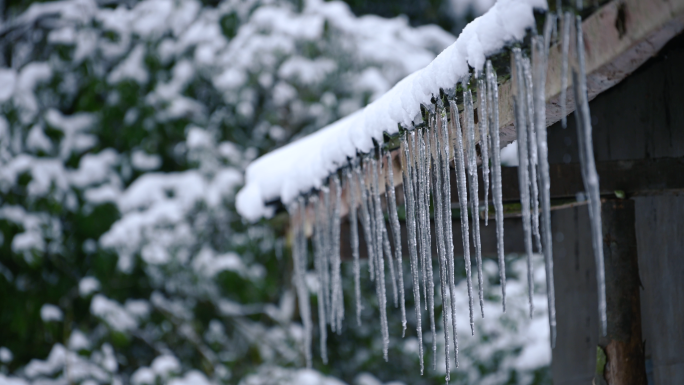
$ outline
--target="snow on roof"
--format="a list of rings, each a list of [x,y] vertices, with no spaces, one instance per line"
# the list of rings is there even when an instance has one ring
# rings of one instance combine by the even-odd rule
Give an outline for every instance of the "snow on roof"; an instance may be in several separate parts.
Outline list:
[[[439,93],[439,88],[449,88],[469,75],[469,66],[477,72],[482,71],[487,57],[501,50],[505,45],[523,39],[527,29],[534,26],[533,9],[547,10],[546,0],[499,0],[489,11],[466,26],[456,41],[446,49],[426,67],[413,73],[402,80],[380,98],[362,109],[305,137],[257,159],[247,168],[245,185],[238,194],[236,204],[238,212],[247,220],[253,221],[273,215],[273,209],[267,206],[267,202],[279,199],[285,204],[289,204],[300,194],[321,186],[325,178],[359,153],[368,153],[373,147],[373,139],[382,143],[383,131],[391,135],[397,133],[399,124],[409,126],[419,114],[421,103],[430,103],[431,95]]]

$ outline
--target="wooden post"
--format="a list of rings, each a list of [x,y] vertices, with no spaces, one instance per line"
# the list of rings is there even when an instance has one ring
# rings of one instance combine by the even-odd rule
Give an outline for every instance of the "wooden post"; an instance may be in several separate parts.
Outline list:
[[[608,325],[607,336],[599,338],[599,343],[606,355],[606,363],[603,375],[608,385],[643,385],[647,383],[645,368],[644,350],[641,327],[640,292],[635,224],[635,214],[634,201],[627,199],[617,200],[611,199],[602,202],[602,217],[604,244],[607,309]]]

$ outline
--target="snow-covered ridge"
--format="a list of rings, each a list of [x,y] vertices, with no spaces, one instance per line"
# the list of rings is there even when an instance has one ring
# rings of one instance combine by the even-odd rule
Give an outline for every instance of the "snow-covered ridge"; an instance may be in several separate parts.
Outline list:
[[[523,39],[527,29],[534,26],[533,9],[547,10],[547,3],[543,0],[499,0],[488,12],[469,23],[455,42],[441,53],[426,67],[404,78],[383,96],[366,107],[316,132],[257,159],[246,170],[246,184],[238,194],[236,204],[238,212],[246,219],[252,221],[272,215],[272,209],[266,206],[267,202],[279,199],[285,204],[292,202],[299,194],[321,186],[325,178],[358,153],[366,153],[373,148],[373,139],[381,143],[384,131],[391,135],[398,132],[398,125],[409,125],[419,113],[421,103],[429,103],[432,95],[438,93],[440,87],[448,88],[467,77],[471,66],[477,72],[482,71],[487,57],[498,52],[508,44]]]

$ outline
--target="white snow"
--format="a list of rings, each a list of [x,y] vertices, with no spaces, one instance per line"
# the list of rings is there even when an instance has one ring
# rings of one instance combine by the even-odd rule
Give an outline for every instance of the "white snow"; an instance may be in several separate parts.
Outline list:
[[[100,289],[100,283],[97,279],[93,277],[88,276],[83,278],[79,282],[79,292],[82,297],[86,297]]]
[[[3,346],[4,347],[0,347],[0,362],[5,363],[10,363],[13,359],[13,355],[11,351],[7,348]]]
[[[501,149],[500,153],[501,161],[502,166],[513,167],[517,167],[519,162],[518,159],[518,151],[517,140],[513,141]]]
[[[158,169],[161,165],[162,161],[160,156],[155,154],[148,154],[141,150],[135,150],[131,155],[131,163],[134,168],[138,170],[145,171],[150,171]]]
[[[44,322],[57,321],[61,321],[63,318],[63,313],[60,308],[54,305],[50,304],[44,304],[41,308],[41,318]]]
[[[325,178],[358,152],[369,152],[373,146],[373,139],[382,142],[383,133],[394,134],[398,132],[398,124],[409,126],[420,113],[420,103],[429,103],[431,95],[438,93],[440,87],[448,88],[469,75],[469,66],[482,72],[486,57],[499,51],[508,43],[522,39],[526,30],[534,25],[533,8],[546,9],[547,5],[544,0],[499,0],[489,11],[466,26],[456,42],[448,47],[426,67],[404,78],[388,92],[365,108],[321,129],[317,132],[263,156],[251,164],[246,171],[246,186],[238,193],[236,205],[238,212],[247,220],[254,221],[273,212],[266,207],[267,202],[279,199],[286,205],[301,193],[320,186]]]
[[[90,342],[85,334],[79,330],[73,330],[69,338],[68,346],[70,350],[75,351],[86,350],[90,350]]]
[[[98,294],[93,297],[91,304],[91,313],[96,316],[101,318],[112,328],[119,331],[126,331],[134,329],[137,327],[137,322],[133,316],[127,312],[125,308],[115,301],[111,300],[100,294]]]

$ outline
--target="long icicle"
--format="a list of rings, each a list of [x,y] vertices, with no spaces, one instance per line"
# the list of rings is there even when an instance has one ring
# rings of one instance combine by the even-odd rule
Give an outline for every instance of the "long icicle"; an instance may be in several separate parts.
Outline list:
[[[467,186],[465,168],[465,162],[462,135],[457,106],[454,100],[449,100],[450,106],[450,116],[452,124],[452,131],[456,137],[455,140],[455,152],[454,161],[457,174],[457,183],[460,211],[463,247],[466,276],[469,301],[469,307],[471,334],[474,335],[473,304],[473,298],[471,272],[468,215]]]
[[[414,148],[413,159],[415,165],[414,169],[415,191],[418,193],[414,196],[416,203],[418,227],[419,254],[422,279],[423,293],[425,301],[424,305],[426,311],[428,308],[428,291],[427,286],[426,249],[425,208],[424,191],[425,187],[424,178],[424,162],[422,162],[421,142],[422,134],[420,130],[416,130],[414,135],[411,136]]]
[[[395,248],[395,256],[397,267],[397,275],[399,290],[399,301],[401,314],[402,330],[402,338],[404,337],[407,326],[405,304],[405,294],[403,274],[402,249],[401,240],[400,225],[397,211],[396,196],[394,186],[394,177],[392,159],[391,153],[387,150],[386,154],[387,160],[386,187],[386,199],[388,202],[388,206],[390,221]]]
[[[418,139],[417,138],[416,129],[410,133],[409,139],[410,153],[409,151],[412,172],[411,174],[413,187],[415,211],[418,258],[422,288],[423,297],[427,303],[426,275],[423,256],[424,252],[423,247],[424,231],[422,209],[422,195],[421,183],[419,183],[420,177],[422,175],[420,169],[420,163],[416,161],[419,156],[419,152],[417,144]],[[426,303],[424,307],[428,307]]]
[[[567,90],[568,86],[567,82],[568,78],[570,36],[572,21],[572,14],[569,12],[565,12],[563,16],[562,25],[561,47],[562,51],[561,76],[561,94],[560,98],[561,116],[561,123],[563,128],[567,128],[567,120],[566,116],[567,112]]]
[[[332,179],[335,190],[335,198],[331,223],[331,233],[332,243],[331,248],[332,276],[332,295],[333,311],[336,322],[337,333],[340,334],[342,327],[342,321],[344,318],[344,306],[342,285],[341,272],[340,239],[341,209],[341,195],[342,187],[338,175],[334,174]]]
[[[529,58],[523,58],[523,68],[525,80],[525,88],[527,104],[527,136],[528,140],[529,170],[531,194],[532,212],[532,229],[536,246],[538,252],[542,253],[542,247],[539,229],[539,198],[537,172],[538,161],[536,132],[535,123],[534,84],[531,69],[531,64]]]
[[[333,284],[330,269],[331,271],[331,246],[332,242],[331,235],[330,217],[331,213],[331,205],[330,190],[328,186],[322,186],[323,198],[323,205],[320,213],[321,217],[322,241],[322,246],[323,258],[322,262],[324,278],[324,291],[327,317],[326,320],[331,326],[333,333],[336,329],[336,321],[332,304],[332,288]]]
[[[365,181],[365,175],[364,168],[359,163],[355,167],[355,171],[361,195],[361,212],[362,226],[366,242],[370,277],[372,282],[374,279],[373,265],[374,255],[373,243],[372,238],[371,217],[368,205],[368,190]]]
[[[424,202],[425,222],[424,221],[425,230],[426,267],[428,283],[427,284],[428,293],[427,298],[428,308],[432,337],[433,365],[433,371],[436,367],[436,355],[437,347],[436,330],[434,312],[434,296],[435,292],[434,285],[433,268],[431,250],[430,215],[430,151],[429,130],[425,130],[422,135],[421,140],[421,156],[424,163]]]
[[[354,176],[356,164],[354,166],[354,170],[347,170],[346,174],[348,190],[348,195],[349,201],[348,205],[349,211],[350,233],[353,263],[356,317],[357,325],[361,327],[361,313],[362,311],[360,285],[360,264],[359,241],[358,229],[357,208],[357,187]]]
[[[290,205],[289,210],[291,221],[291,227],[293,231],[292,248],[292,254],[294,269],[294,277],[299,305],[300,315],[304,328],[304,349],[306,364],[309,369],[312,365],[311,343],[312,337],[311,329],[312,331],[310,308],[308,293],[305,282],[306,256],[306,237],[304,233],[305,211],[304,199],[300,197],[296,203]]]
[[[548,310],[551,346],[555,348],[556,332],[555,293],[554,283],[552,239],[550,208],[550,182],[548,158],[548,148],[546,130],[546,110],[545,89],[548,52],[547,45],[548,39],[541,40],[538,36],[533,42],[533,73],[535,77],[534,100],[536,113],[535,118],[538,151],[540,186],[541,210],[541,231],[545,261]],[[547,29],[549,23],[554,21],[547,19]]]
[[[398,308],[398,292],[396,275],[389,237],[387,227],[383,220],[382,224],[383,236],[383,245],[384,253],[387,258],[388,265],[389,265],[391,284],[393,291],[393,299],[394,307]],[[387,182],[387,170],[383,175],[381,171],[384,158],[385,158],[382,151],[380,151],[378,160],[379,168],[379,176],[384,176],[383,180],[385,181],[385,196],[386,208],[388,211],[388,217],[390,217],[390,206],[388,197]]]
[[[384,255],[386,256],[388,265],[389,265],[391,285],[393,290],[393,300],[395,308],[399,307],[398,306],[398,293],[394,263],[392,256],[391,246],[386,226],[384,222],[380,222],[381,228],[383,235],[383,245]]]
[[[577,44],[577,49],[579,68],[579,73],[573,70],[573,80],[576,104],[578,133],[578,138],[580,142],[581,156],[585,189],[589,199],[589,209],[592,231],[592,242],[595,256],[599,311],[601,330],[605,337],[607,330],[605,277],[602,235],[601,204],[600,200],[599,179],[596,169],[593,151],[592,126],[587,94],[584,46],[582,31],[582,21],[580,16],[576,16]]]
[[[418,260],[416,233],[416,219],[412,177],[413,171],[411,161],[411,148],[407,140],[406,133],[401,138],[401,153],[402,172],[405,201],[405,208],[407,223],[408,242],[413,289],[415,313],[416,313],[416,330],[419,343],[419,357],[421,368],[421,376],[424,372],[422,332],[419,277]]]
[[[502,294],[502,305],[504,314],[506,310],[506,271],[504,255],[504,238],[503,215],[502,190],[500,149],[498,91],[497,76],[493,68],[491,61],[488,60],[486,64],[487,88],[487,98],[489,107],[488,122],[491,141],[492,177],[492,187],[493,199],[495,210],[497,242],[497,256]]]
[[[479,209],[478,182],[476,158],[475,139],[474,133],[475,129],[474,118],[474,110],[471,90],[464,91],[465,110],[465,119],[467,126],[467,145],[468,179],[470,188],[471,216],[473,227],[473,241],[476,251],[476,259],[478,274],[478,280],[479,288],[478,292],[481,311],[481,315],[484,319],[483,279],[481,245],[479,219]]]
[[[441,163],[442,174],[443,208],[442,206],[446,243],[446,257],[448,269],[448,281],[447,285],[449,289],[451,316],[453,331],[453,337],[456,367],[459,367],[458,352],[458,347],[455,292],[455,278],[453,233],[452,224],[451,197],[449,162],[452,155],[449,137],[449,128],[446,108],[441,111],[441,143],[442,165]]]
[[[519,182],[525,249],[527,257],[529,315],[532,319],[534,309],[533,304],[533,281],[531,260],[532,256],[532,241],[530,217],[529,171],[528,165],[529,157],[528,158],[526,119],[526,100],[522,54],[519,48],[513,48],[517,91],[514,98],[518,152],[518,158],[519,162],[518,169]]]
[[[388,361],[388,354],[389,340],[388,325],[386,309],[386,290],[385,283],[384,260],[382,257],[382,245],[384,222],[384,217],[382,213],[379,191],[379,167],[378,163],[375,159],[371,158],[373,194],[374,205],[375,209],[377,256],[376,261],[376,286],[378,289],[378,299],[380,307],[381,321],[381,329],[383,340],[383,354],[385,361]]]
[[[441,122],[441,116],[436,115],[430,118],[433,124],[429,133],[433,142],[435,151],[431,153],[432,159],[434,184],[432,184],[434,204],[436,240],[438,255],[440,278],[440,289],[442,301],[442,308],[443,326],[445,342],[445,353],[446,381],[450,381],[450,351],[449,318],[451,307],[446,294],[448,289],[445,236],[443,217],[442,174],[441,169],[442,163],[441,158],[442,156],[440,138],[438,127]]]
[[[317,293],[318,299],[318,313],[319,323],[320,345],[322,361],[327,364],[328,359],[327,354],[327,333],[326,316],[325,289],[323,277],[323,250],[321,232],[322,228],[319,226],[320,222],[318,221],[319,211],[321,207],[318,196],[314,195],[310,199],[315,217],[315,221],[316,225],[314,229],[314,233],[312,238],[314,249],[314,264],[319,282]]]
[[[480,142],[482,165],[483,185],[484,183],[485,226],[488,226],[489,206],[489,177],[490,172],[489,165],[489,138],[487,122],[488,110],[486,91],[485,78],[482,74],[478,80],[478,98],[479,102],[478,115],[478,122],[480,137]]]

